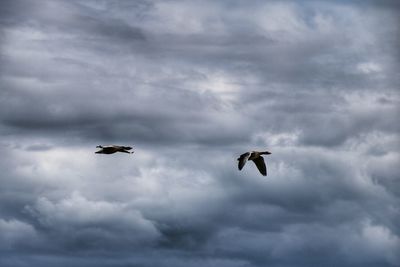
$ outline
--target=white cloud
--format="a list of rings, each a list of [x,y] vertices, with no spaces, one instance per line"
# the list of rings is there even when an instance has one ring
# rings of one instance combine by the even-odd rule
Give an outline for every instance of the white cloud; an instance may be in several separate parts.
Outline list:
[[[107,230],[115,228],[117,232],[121,231],[134,236],[137,241],[143,240],[152,241],[158,237],[159,233],[151,221],[144,219],[140,211],[130,208],[128,204],[124,203],[88,200],[75,190],[70,197],[53,202],[44,197],[39,198],[33,206],[27,206],[25,210],[33,216],[45,227],[64,230],[71,227],[76,229],[85,228],[97,228]]]
[[[43,258],[48,257],[61,265],[74,265],[58,255],[70,255],[78,266],[136,265],[151,266],[194,266],[218,264],[245,266],[320,265],[329,261],[341,266],[363,264],[397,265],[399,197],[398,174],[398,87],[397,48],[395,12],[369,5],[372,1],[348,3],[344,1],[154,1],[6,1],[0,1],[1,58],[3,63],[0,69],[0,150],[2,157],[0,183],[0,254],[12,262],[11,248],[21,257],[20,266],[30,262],[26,257],[35,257],[39,266]],[[238,171],[236,157],[250,149],[269,149],[273,154],[265,157],[269,175],[263,178],[251,161],[242,171]],[[133,145],[135,154],[94,155],[96,145],[109,143]],[[31,244],[26,247],[22,243],[28,239],[46,241]]]
[[[356,263],[381,262],[389,262],[394,265],[396,265],[400,262],[400,258],[398,252],[400,249],[400,238],[393,233],[386,227],[383,225],[374,224],[369,220],[364,220],[357,232],[353,232],[350,234],[348,243],[344,246],[343,250],[348,256],[350,261]],[[369,256],[362,256],[367,255]]]
[[[29,224],[15,219],[9,220],[5,220],[0,218],[0,249],[9,249],[19,245],[27,245],[32,244],[38,237],[36,232],[33,226]]]
[[[368,74],[373,73],[378,73],[382,71],[382,67],[378,64],[373,62],[363,62],[365,63],[360,63],[356,66],[357,70],[361,72],[362,73]]]

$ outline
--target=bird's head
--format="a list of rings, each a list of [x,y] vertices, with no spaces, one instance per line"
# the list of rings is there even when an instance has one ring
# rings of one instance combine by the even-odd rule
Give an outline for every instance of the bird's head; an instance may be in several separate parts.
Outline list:
[[[100,145],[97,145],[96,148],[104,148]]]

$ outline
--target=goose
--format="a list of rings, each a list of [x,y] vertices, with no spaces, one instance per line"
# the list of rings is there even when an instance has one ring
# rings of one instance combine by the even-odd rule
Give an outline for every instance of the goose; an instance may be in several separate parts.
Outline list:
[[[126,146],[111,145],[107,146],[106,146],[99,145],[95,147],[101,149],[97,151],[94,153],[101,154],[112,154],[118,152],[126,153],[130,154],[134,153],[133,151],[131,152],[127,151],[132,149],[132,147]]]
[[[262,175],[265,176],[267,175],[267,171],[264,159],[261,155],[265,155],[272,154],[271,152],[267,151],[260,151],[262,152],[254,151],[250,151],[252,152],[247,152],[241,155],[240,156],[237,160],[238,160],[238,169],[241,170],[243,170],[242,169],[248,160],[252,160],[255,164]]]

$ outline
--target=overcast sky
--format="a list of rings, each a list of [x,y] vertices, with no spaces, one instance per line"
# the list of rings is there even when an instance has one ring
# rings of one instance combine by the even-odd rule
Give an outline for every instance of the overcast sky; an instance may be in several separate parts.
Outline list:
[[[0,267],[40,266],[45,267],[136,267],[243,267],[370,266],[389,267],[400,266],[400,125],[399,121],[400,101],[400,4],[397,0],[367,1],[258,1],[187,1],[1,0],[0,8]],[[252,149],[272,151],[266,157],[268,177],[261,176],[251,161],[239,173],[236,158],[241,154]],[[94,155],[98,144],[117,144],[134,146],[135,154]]]

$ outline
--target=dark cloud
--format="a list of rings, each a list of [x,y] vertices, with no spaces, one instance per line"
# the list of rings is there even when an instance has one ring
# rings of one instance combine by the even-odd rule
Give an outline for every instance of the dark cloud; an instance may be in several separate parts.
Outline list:
[[[399,9],[396,1],[234,1],[48,1],[32,2],[16,0],[0,2],[0,155],[0,266],[242,266],[395,266],[399,265],[400,236],[399,131],[397,115],[399,111]],[[249,149],[270,150],[273,154],[266,156],[268,178],[261,177],[253,163],[249,162],[240,173],[237,169],[236,157]],[[133,145],[135,154],[96,155],[95,145],[109,143]]]

